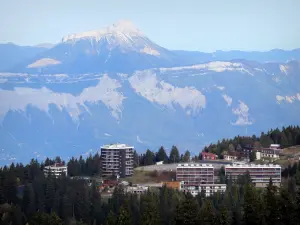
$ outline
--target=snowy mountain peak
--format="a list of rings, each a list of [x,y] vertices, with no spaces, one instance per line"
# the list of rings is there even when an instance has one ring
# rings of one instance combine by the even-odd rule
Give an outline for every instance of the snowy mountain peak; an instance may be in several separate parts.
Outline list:
[[[121,20],[108,27],[111,30],[115,30],[120,32],[134,34],[138,35],[142,35],[142,33],[131,21],[127,20]]]
[[[110,37],[112,36],[120,38],[128,37],[127,38],[140,36],[142,37],[145,35],[130,21],[126,20],[122,20],[117,22],[112,25],[99,30],[95,30],[89,31],[73,34],[68,35],[62,38],[62,42],[77,41],[77,40],[86,39],[94,39],[97,41],[102,40],[100,39]]]

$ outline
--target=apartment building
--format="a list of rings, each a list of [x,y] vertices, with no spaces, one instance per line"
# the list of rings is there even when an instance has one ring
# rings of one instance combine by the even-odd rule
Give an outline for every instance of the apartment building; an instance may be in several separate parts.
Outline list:
[[[190,187],[184,191],[187,192],[191,193],[194,197],[199,194],[202,193],[203,193],[205,197],[208,197],[215,194],[219,192],[220,193],[225,193],[226,189],[226,184],[200,184],[197,186]]]
[[[110,145],[106,145],[101,147],[102,172],[103,177],[113,176],[117,176],[122,177],[131,176],[133,173],[133,151],[134,147],[124,144],[114,144]]]
[[[210,164],[178,164],[177,168],[176,169],[176,179],[177,181],[181,181],[183,182],[182,187],[184,189],[191,187],[197,186],[200,184],[213,184],[214,182],[214,169],[212,165]]]
[[[237,180],[239,176],[244,175],[248,172],[252,181],[255,185],[257,187],[265,187],[268,185],[270,178],[272,178],[273,184],[279,186],[281,182],[281,169],[280,165],[276,165],[270,164],[266,165],[244,164],[234,164],[230,165],[226,165],[225,168],[225,175],[229,177],[233,180]]]
[[[45,176],[49,176],[50,174],[54,176],[58,177],[62,175],[68,176],[67,175],[67,166],[64,166],[66,165],[60,163],[56,163],[56,164],[48,166],[45,166],[43,171],[44,171]]]

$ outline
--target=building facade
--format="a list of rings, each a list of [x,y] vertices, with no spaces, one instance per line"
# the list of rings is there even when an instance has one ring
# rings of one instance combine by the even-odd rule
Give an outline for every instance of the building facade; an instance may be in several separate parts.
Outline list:
[[[212,153],[206,152],[201,152],[202,160],[215,160],[219,157],[218,156]]]
[[[233,164],[231,165],[226,165],[225,168],[225,175],[235,181],[237,180],[239,176],[249,173],[250,177],[252,181],[255,185],[257,187],[266,187],[268,184],[270,180],[271,177],[272,179],[273,184],[279,186],[281,182],[281,169],[280,165],[275,165],[271,164],[267,165],[243,164]]]
[[[203,194],[206,197],[208,197],[215,194],[219,192],[220,193],[225,193],[226,189],[226,184],[200,184],[200,185],[192,187],[190,187],[183,191],[191,193],[194,197],[199,194]]]
[[[102,174],[104,177],[113,176],[117,176],[124,177],[133,175],[133,151],[134,147],[133,146],[129,146],[125,144],[114,144],[110,145],[106,145],[101,147],[101,154],[102,170]]]
[[[181,190],[182,186],[184,182],[183,181],[179,182],[181,181],[166,181],[168,182],[163,182],[163,186],[164,185],[169,188],[177,190]]]
[[[213,184],[214,182],[214,169],[212,165],[210,164],[178,164],[177,168],[176,169],[176,179],[177,181],[181,181],[183,182],[182,187],[184,189],[191,187],[197,186],[201,184]]]
[[[273,149],[269,148],[271,149],[263,149],[256,151],[256,159],[259,160],[266,158],[277,159],[279,159],[279,154],[280,150],[278,149]]]
[[[62,164],[56,163],[56,164],[49,166],[45,166],[43,171],[44,171],[45,176],[53,175],[54,176],[58,177],[62,175],[68,176],[67,175],[67,166],[66,166]]]

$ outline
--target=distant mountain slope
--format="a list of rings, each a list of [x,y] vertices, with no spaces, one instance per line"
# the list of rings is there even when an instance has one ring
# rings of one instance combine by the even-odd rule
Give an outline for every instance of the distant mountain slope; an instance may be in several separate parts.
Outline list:
[[[258,133],[271,127],[279,127],[296,124],[300,124],[300,68],[299,49],[291,51],[273,50],[265,53],[236,51],[208,53],[180,51],[170,51],[154,43],[129,21],[121,21],[103,29],[64,36],[60,43],[49,49],[15,47],[5,49],[1,65],[15,65],[0,74],[0,164],[17,160],[27,160],[32,157],[41,159],[45,156],[54,156],[58,154],[64,157],[82,154],[89,154],[90,150],[96,151],[100,145],[115,142],[122,142],[134,145],[138,151],[143,151],[147,148],[156,149],[163,144],[167,148],[175,144],[182,150],[188,149],[198,153],[204,145],[222,138]],[[28,51],[33,54],[24,53]]]
[[[34,57],[40,53],[46,50],[46,49],[41,47],[21,46],[16,45],[11,43],[6,43],[8,44],[0,44],[0,71],[7,71],[19,63],[20,63]]]
[[[59,153],[63,157],[88,153],[90,149],[97,150],[99,146],[106,143],[121,142],[132,144],[141,152],[148,148],[155,150],[162,144],[167,148],[175,144],[182,150],[188,149],[195,153],[202,149],[204,145],[218,140],[236,135],[259,134],[270,127],[279,127],[296,124],[300,124],[299,114],[300,110],[300,65],[299,61],[293,61],[286,64],[271,63],[263,64],[236,60],[234,61],[218,61],[190,66],[184,66],[137,71],[130,73],[116,73],[110,72],[106,74],[98,73],[73,76],[66,74],[0,74],[0,95],[1,99],[0,116],[1,120],[0,133],[0,157],[3,163],[15,160],[23,160],[34,157],[54,156]]]
[[[179,50],[173,51],[181,60],[182,64],[192,64],[213,61],[224,61],[239,60],[243,60],[254,61],[264,63],[271,62],[278,63],[282,62],[283,63],[294,60],[300,60],[300,49],[288,50],[275,49],[268,51],[263,52],[255,51],[217,51],[212,53],[208,53],[193,51],[185,51]]]

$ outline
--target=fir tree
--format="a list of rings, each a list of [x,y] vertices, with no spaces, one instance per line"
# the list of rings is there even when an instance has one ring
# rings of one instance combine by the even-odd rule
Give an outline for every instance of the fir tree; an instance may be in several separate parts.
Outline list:
[[[175,221],[176,225],[197,225],[199,222],[199,206],[196,200],[189,194],[188,193],[184,201],[179,204],[176,210],[176,212]]]

